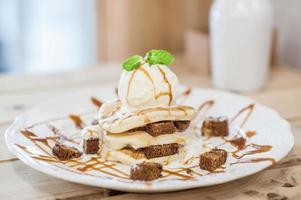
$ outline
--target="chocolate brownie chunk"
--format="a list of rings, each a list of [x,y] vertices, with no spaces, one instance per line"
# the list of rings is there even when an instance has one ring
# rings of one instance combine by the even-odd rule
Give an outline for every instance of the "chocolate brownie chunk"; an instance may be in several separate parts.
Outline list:
[[[190,121],[188,120],[184,120],[186,121],[174,121],[174,124],[177,129],[177,130],[181,132],[186,130],[189,126],[190,125]]]
[[[151,135],[155,137],[160,135],[167,134],[171,134],[175,132],[176,132],[176,128],[173,122],[171,121],[159,121],[161,122],[157,122],[149,124],[146,125],[146,132],[147,132]]]
[[[161,173],[163,169],[162,165],[158,163],[145,162],[138,164],[131,168],[130,175],[130,179],[135,180],[147,181],[151,181],[159,178],[162,176]]]
[[[85,154],[97,154],[97,153],[99,150],[99,138],[95,138],[91,137],[92,138],[84,139],[83,142],[83,149]]]
[[[210,117],[206,119],[203,122],[201,130],[202,130],[202,135],[205,136],[228,136],[228,119],[224,117],[212,118],[214,117]]]
[[[155,145],[147,146],[149,147],[139,148],[138,150],[143,152],[146,158],[149,159],[159,157],[168,156],[173,155],[178,153],[179,149],[179,144],[175,143],[170,143],[172,144]]]
[[[221,149],[214,149],[212,150],[204,153],[200,155],[200,161],[199,165],[201,169],[209,171],[213,171],[222,166],[226,161],[227,157],[227,153],[225,150]]]
[[[82,154],[80,151],[73,147],[69,147],[65,145],[58,143],[56,143],[52,149],[52,151],[53,155],[57,157],[58,159],[63,161],[68,160],[75,158],[77,158],[81,156]]]

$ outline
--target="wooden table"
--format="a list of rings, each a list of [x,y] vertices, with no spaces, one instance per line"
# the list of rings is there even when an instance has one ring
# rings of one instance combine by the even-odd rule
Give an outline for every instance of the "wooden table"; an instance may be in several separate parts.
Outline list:
[[[259,92],[246,94],[248,96],[280,112],[282,116],[291,123],[295,137],[296,143],[294,148],[288,156],[277,164],[255,175],[228,183],[210,187],[196,189],[185,191],[150,195],[146,194],[140,194],[122,193],[105,189],[77,184],[57,179],[41,173],[27,166],[10,153],[6,147],[3,136],[0,139],[0,199],[99,199],[103,198],[114,199],[165,199],[204,199],[209,200],[224,199],[301,199],[301,94],[301,72],[289,67],[279,66],[273,68],[270,79],[265,89]],[[114,65],[109,67],[96,67],[74,72],[70,72],[62,74],[44,75],[0,75],[0,130],[3,135],[5,129],[10,125],[15,117],[39,103],[52,98],[55,98],[61,95],[67,95],[82,90],[86,90],[90,88],[96,88],[102,85],[116,85],[119,78],[120,69]],[[176,68],[176,71],[182,83],[190,86],[211,87],[211,83],[209,77],[199,75],[193,70],[182,68]]]

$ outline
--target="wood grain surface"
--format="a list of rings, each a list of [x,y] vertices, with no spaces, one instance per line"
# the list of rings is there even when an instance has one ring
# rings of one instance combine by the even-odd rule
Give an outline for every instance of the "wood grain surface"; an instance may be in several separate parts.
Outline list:
[[[257,92],[244,94],[276,110],[291,123],[295,137],[295,146],[288,156],[275,165],[255,175],[228,183],[215,186],[184,191],[150,195],[148,194],[138,194],[126,193],[72,183],[51,177],[34,170],[27,166],[10,153],[6,147],[3,135],[6,128],[11,124],[15,117],[21,114],[27,110],[40,103],[58,96],[71,94],[76,91],[84,91],[104,85],[112,85],[114,88],[120,76],[120,68],[116,65],[107,65],[107,67],[92,67],[82,71],[75,71],[62,74],[42,75],[0,75],[0,131],[2,135],[0,139],[0,199],[118,199],[122,200],[133,199],[202,199],[206,200],[233,199],[267,199],[271,200],[282,199],[301,199],[301,105],[300,101],[301,97],[301,72],[287,66],[278,66],[274,67],[269,80],[266,86],[263,90]],[[206,87],[212,87],[209,77],[200,74],[196,71],[188,68],[178,67],[174,67],[175,71],[183,84],[191,86]]]

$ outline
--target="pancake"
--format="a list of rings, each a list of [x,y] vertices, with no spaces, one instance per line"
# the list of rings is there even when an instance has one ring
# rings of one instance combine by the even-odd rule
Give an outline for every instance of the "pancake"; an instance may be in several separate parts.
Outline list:
[[[182,160],[185,156],[185,151],[184,149],[181,145],[177,153],[172,155],[147,159],[143,153],[141,152],[137,152],[126,149],[120,150],[114,150],[106,148],[103,149],[102,154],[102,155],[106,160],[118,162],[128,165],[131,165],[141,163],[145,161],[147,162],[151,162],[160,163],[163,165],[167,165],[175,161]]]
[[[143,131],[137,131],[135,132],[127,132],[119,134],[104,133],[103,138],[104,143],[109,147],[113,149],[119,150],[124,148],[128,146],[132,147],[136,149],[146,147],[153,145],[160,145],[172,143],[176,143],[182,145],[186,143],[187,135],[188,134],[177,132],[173,134],[166,134],[155,137],[151,136],[147,132]]]
[[[192,119],[195,115],[195,109],[191,107],[187,106],[174,106],[165,108],[161,107],[149,108],[136,112],[130,113],[121,109],[112,114],[108,117],[104,119],[100,119],[99,122],[100,126],[102,126],[102,129],[113,134],[114,133],[121,133],[135,128],[142,127],[148,124],[161,121],[188,121]]]

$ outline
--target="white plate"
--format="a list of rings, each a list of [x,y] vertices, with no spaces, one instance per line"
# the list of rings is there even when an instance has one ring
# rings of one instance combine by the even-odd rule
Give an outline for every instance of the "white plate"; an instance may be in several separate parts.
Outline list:
[[[100,158],[89,163],[95,165],[78,164],[94,158],[85,155],[79,160],[72,162],[61,162],[52,157],[50,148],[42,142],[43,138],[53,136],[53,132],[49,129],[48,124],[52,125],[59,129],[62,134],[69,138],[73,138],[75,142],[79,142],[80,130],[68,116],[70,114],[74,114],[79,115],[85,124],[90,124],[97,109],[95,105],[91,103],[91,94],[104,94],[96,97],[104,101],[115,98],[114,92],[109,88],[102,88],[97,91],[91,91],[66,97],[59,97],[51,101],[44,103],[16,119],[14,123],[6,130],[5,136],[7,145],[10,151],[25,163],[31,167],[47,174],[63,179],[74,182],[118,190],[134,192],[166,192],[213,185],[227,182],[253,174],[266,168],[286,156],[293,146],[294,140],[290,126],[287,121],[280,117],[278,113],[248,98],[230,93],[219,91],[193,88],[189,96],[183,96],[178,100],[187,105],[198,107],[205,102],[209,100],[215,101],[211,107],[206,106],[202,109],[195,125],[200,126],[204,116],[226,116],[232,119],[238,112],[244,108],[249,107],[231,122],[231,134],[227,139],[232,139],[236,133],[244,134],[250,131],[256,131],[256,135],[247,139],[247,144],[251,144],[248,148],[237,153],[239,155],[261,148],[265,151],[259,153],[247,155],[239,159],[233,157],[232,153],[228,153],[228,158],[224,169],[219,169],[220,173],[209,173],[196,167],[192,169],[192,174],[187,173],[187,170],[179,169],[167,169],[163,173],[163,177],[152,182],[146,182],[134,181],[127,179],[129,172],[129,167],[121,164],[105,162]],[[228,142],[223,145],[224,141],[222,138],[204,138],[199,136],[199,146],[206,142],[206,146],[217,146],[230,152],[234,152],[237,148]],[[33,136],[25,136],[19,131],[26,128],[37,135],[38,139]],[[198,159],[194,159],[190,165],[198,165]],[[50,137],[47,141],[51,147],[54,143]],[[244,119],[247,119],[243,126],[239,128]],[[265,145],[263,147],[254,145],[253,144]]]

